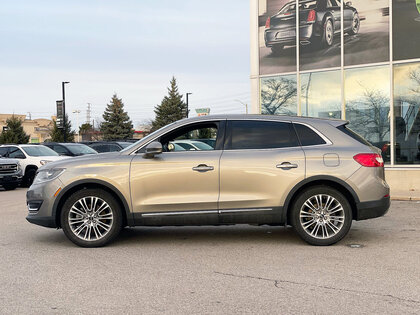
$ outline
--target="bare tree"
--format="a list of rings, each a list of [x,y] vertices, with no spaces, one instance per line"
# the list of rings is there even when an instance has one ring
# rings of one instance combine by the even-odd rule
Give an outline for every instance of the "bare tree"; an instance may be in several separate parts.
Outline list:
[[[265,80],[263,85],[261,93],[261,97],[262,113],[264,114],[277,115],[275,114],[295,115],[297,111],[288,107],[296,106],[297,86],[296,81],[292,79],[284,78],[278,78]]]
[[[386,141],[389,136],[390,127],[389,120],[389,97],[379,90],[368,89],[362,86],[364,90],[363,96],[361,98],[346,104],[347,117],[350,119],[352,127],[360,134],[364,137],[379,142]]]

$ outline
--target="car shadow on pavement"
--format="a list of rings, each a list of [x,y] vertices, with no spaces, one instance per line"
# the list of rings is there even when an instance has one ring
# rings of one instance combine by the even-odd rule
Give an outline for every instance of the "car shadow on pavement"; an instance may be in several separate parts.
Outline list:
[[[177,244],[209,244],[220,243],[227,244],[244,243],[248,244],[253,242],[270,244],[271,243],[281,243],[297,245],[306,245],[294,231],[291,227],[286,228],[277,226],[272,227],[264,226],[262,227],[242,225],[218,227],[209,226],[197,227],[143,227],[127,228],[123,229],[119,237],[112,243],[118,245],[122,244],[126,245],[134,243],[145,244],[162,244],[166,243]]]

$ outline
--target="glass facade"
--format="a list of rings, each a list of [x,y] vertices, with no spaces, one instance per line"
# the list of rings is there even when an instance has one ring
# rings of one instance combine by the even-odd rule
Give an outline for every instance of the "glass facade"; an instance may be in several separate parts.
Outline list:
[[[416,0],[355,0],[348,2],[337,0],[259,0],[259,62],[260,84],[260,108],[262,114],[295,115],[314,117],[347,119],[350,123],[349,127],[380,149],[388,166],[420,165],[420,10],[416,9]]]

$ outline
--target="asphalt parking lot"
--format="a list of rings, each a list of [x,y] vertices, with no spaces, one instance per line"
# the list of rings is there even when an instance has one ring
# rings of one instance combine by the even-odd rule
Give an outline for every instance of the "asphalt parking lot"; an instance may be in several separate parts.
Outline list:
[[[118,313],[138,314],[163,313],[173,314],[192,313],[215,313],[224,314],[243,313],[266,314],[303,313],[329,314],[354,313],[385,314],[419,314],[420,307],[420,202],[393,202],[390,212],[384,218],[354,223],[350,233],[343,241],[331,247],[315,247],[304,244],[291,228],[277,227],[233,226],[229,227],[133,228],[124,229],[121,236],[108,247],[96,249],[78,248],[67,240],[61,230],[47,229],[26,223],[25,188],[8,192],[0,190],[0,211],[1,215],[0,236],[0,314],[83,313],[99,314]],[[348,247],[352,244],[362,247]]]

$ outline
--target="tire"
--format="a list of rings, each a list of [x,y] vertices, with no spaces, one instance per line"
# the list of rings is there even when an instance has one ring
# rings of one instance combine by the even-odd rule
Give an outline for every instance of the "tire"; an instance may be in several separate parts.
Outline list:
[[[314,186],[303,191],[296,199],[292,207],[291,222],[295,230],[303,240],[312,245],[322,246],[326,246],[334,244],[346,236],[352,224],[352,210],[349,202],[340,192],[328,186]],[[321,207],[318,206],[320,203]]]
[[[358,34],[360,27],[360,20],[359,16],[357,12],[354,12],[353,17],[351,30],[347,34],[354,35]]]
[[[32,168],[26,170],[22,180],[22,187],[30,187],[32,184],[34,180],[36,173],[36,169]]]
[[[279,55],[283,52],[284,48],[284,45],[275,45],[271,47],[271,50],[274,55]]]
[[[334,39],[334,28],[333,23],[331,19],[327,19],[324,24],[323,29],[324,30],[323,33],[321,41],[321,45],[324,47],[328,47],[332,46]]]
[[[100,189],[83,189],[72,194],[65,202],[62,209],[60,218],[61,222],[61,226],[66,236],[75,244],[82,247],[101,247],[113,241],[120,233],[122,226],[122,210],[118,203],[112,195],[105,191]],[[96,210],[98,212],[92,211],[88,210]]]
[[[15,184],[7,184],[3,185],[3,188],[7,191],[15,190],[17,187],[17,185]]]

